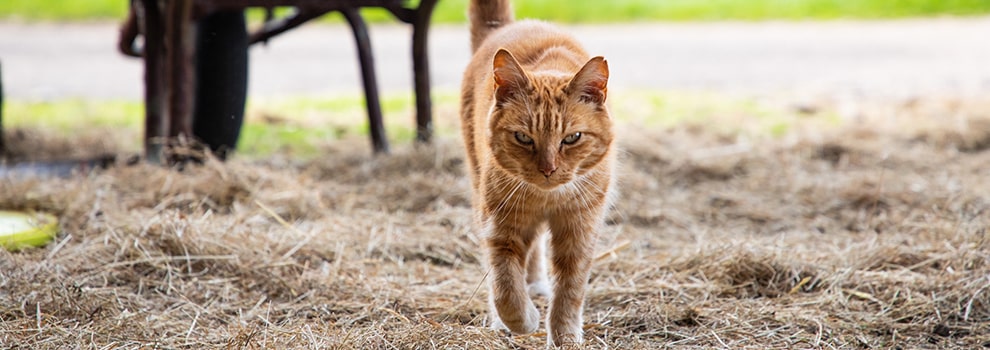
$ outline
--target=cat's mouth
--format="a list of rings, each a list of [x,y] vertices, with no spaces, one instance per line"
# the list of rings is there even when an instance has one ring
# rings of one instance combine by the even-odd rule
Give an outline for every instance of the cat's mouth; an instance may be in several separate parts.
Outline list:
[[[539,174],[539,176],[534,176],[530,178],[528,182],[542,190],[547,191],[551,191],[556,189],[567,183],[567,181],[563,181],[562,177],[556,174],[548,177]]]
[[[540,187],[546,190],[551,190],[559,186],[559,184],[553,182],[549,179],[545,179],[540,185]]]

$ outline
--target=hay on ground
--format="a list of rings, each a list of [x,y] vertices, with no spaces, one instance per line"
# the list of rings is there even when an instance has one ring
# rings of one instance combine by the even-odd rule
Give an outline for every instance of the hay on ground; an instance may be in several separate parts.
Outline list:
[[[428,147],[401,147],[390,157],[370,157],[363,141],[334,143],[325,156],[309,160],[282,159],[212,161],[178,171],[143,164],[119,166],[66,179],[0,179],[1,209],[49,211],[60,216],[63,232],[49,247],[15,253],[0,251],[0,348],[263,348],[464,349],[543,348],[541,335],[509,336],[484,327],[486,296],[480,238],[471,226],[470,192],[458,139],[443,139]],[[622,126],[621,196],[601,237],[586,306],[588,348],[652,349],[663,348],[974,348],[990,346],[990,150],[990,125],[985,104],[954,106],[951,110],[927,107],[896,122],[868,121],[754,141],[685,126],[656,131]],[[954,123],[942,124],[938,118],[951,111]]]

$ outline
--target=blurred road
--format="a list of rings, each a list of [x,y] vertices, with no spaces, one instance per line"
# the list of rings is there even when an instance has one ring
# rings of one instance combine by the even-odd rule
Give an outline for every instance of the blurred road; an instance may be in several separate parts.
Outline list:
[[[635,88],[709,90],[751,93],[778,92],[826,93],[845,92],[888,95],[951,94],[990,94],[990,17],[960,19],[937,19],[865,22],[852,21],[739,23],[635,24],[569,27],[594,55],[604,55],[611,63],[611,89]],[[140,99],[143,95],[141,62],[116,52],[117,29],[115,23],[77,24],[34,24],[0,23],[0,52],[5,90],[10,99],[50,99],[71,97],[121,99]],[[314,95],[361,91],[352,36],[346,27],[339,25],[308,25],[251,49],[249,93],[253,96]],[[380,87],[387,92],[411,91],[410,30],[404,26],[372,24],[371,33]],[[439,89],[454,91],[459,88],[461,73],[469,57],[466,26],[438,25],[431,30],[430,46],[434,85]]]

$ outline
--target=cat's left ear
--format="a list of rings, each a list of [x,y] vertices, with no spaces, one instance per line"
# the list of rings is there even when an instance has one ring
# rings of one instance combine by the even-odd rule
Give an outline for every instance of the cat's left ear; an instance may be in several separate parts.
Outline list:
[[[579,98],[583,101],[600,105],[604,104],[607,94],[607,84],[609,73],[607,61],[600,55],[589,60],[582,68],[572,79],[568,87],[568,91],[572,94],[579,94]]]
[[[495,93],[497,102],[502,103],[509,99],[510,97],[528,87],[528,79],[525,72],[516,59],[505,49],[500,49],[496,54],[493,61],[493,76],[495,84]]]

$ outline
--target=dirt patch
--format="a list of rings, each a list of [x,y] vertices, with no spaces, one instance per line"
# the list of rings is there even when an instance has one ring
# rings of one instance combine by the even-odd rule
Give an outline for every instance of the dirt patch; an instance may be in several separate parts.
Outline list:
[[[47,248],[15,253],[0,251],[0,347],[60,348],[81,346],[128,348],[491,348],[543,348],[545,335],[510,336],[485,329],[485,272],[478,234],[471,228],[470,187],[463,170],[463,154],[456,139],[441,139],[432,147],[401,147],[390,157],[369,157],[364,141],[333,143],[322,158],[212,161],[182,171],[120,161],[110,169],[63,179],[0,179],[1,209],[50,211],[60,216],[63,233]],[[909,122],[859,121],[825,131],[748,141],[691,127],[650,130],[624,126],[620,198],[601,237],[586,307],[587,345],[591,348],[974,348],[990,345],[990,209],[986,136],[990,132],[980,103],[939,104],[921,102]],[[57,140],[38,130],[8,131],[42,140],[29,148],[43,156],[81,150],[114,151],[103,140]],[[958,123],[946,126],[936,121],[942,104]],[[12,151],[19,158],[31,156],[26,148]]]

